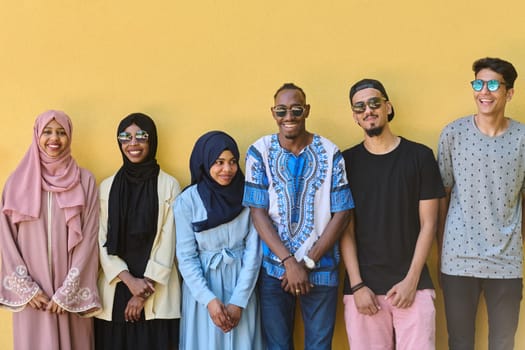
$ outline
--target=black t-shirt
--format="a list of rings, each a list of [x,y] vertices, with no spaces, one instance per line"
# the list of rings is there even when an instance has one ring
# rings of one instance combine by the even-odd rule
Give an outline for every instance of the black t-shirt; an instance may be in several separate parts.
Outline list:
[[[402,138],[399,146],[389,154],[375,155],[367,151],[362,143],[343,152],[349,184],[355,201],[355,221],[357,250],[361,276],[366,285],[378,295],[384,295],[393,286],[405,277],[410,267],[420,229],[419,212],[419,200],[444,197],[445,193],[436,160],[431,149],[423,145]],[[422,271],[417,290],[434,288],[426,264]],[[345,276],[344,293],[351,294],[348,275]]]

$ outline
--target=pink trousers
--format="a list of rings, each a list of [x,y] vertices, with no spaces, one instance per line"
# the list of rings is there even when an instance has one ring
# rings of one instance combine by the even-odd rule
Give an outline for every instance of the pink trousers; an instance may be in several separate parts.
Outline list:
[[[435,350],[435,309],[434,305],[435,291],[431,289],[417,291],[414,302],[411,307],[404,309],[393,307],[387,299],[385,302],[385,295],[376,296],[381,308],[375,315],[370,316],[359,313],[355,305],[353,295],[345,295],[343,299],[344,305],[344,315],[347,334],[351,350]]]

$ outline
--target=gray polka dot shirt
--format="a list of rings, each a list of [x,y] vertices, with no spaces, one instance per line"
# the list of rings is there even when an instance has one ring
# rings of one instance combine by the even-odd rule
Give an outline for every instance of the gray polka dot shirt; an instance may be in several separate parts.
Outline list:
[[[510,119],[509,127],[502,135],[491,137],[484,135],[476,126],[472,115],[458,119],[445,127],[440,137],[438,152],[438,162],[444,185],[452,190],[445,228],[441,269],[444,274],[485,278],[522,278],[522,258],[521,216],[522,194],[525,190],[525,125]]]

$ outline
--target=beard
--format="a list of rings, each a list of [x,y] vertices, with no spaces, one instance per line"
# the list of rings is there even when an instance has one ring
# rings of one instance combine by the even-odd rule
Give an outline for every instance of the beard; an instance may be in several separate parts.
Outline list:
[[[370,129],[366,129],[365,131],[368,136],[371,137],[375,137],[381,135],[384,127],[382,126],[378,126]]]

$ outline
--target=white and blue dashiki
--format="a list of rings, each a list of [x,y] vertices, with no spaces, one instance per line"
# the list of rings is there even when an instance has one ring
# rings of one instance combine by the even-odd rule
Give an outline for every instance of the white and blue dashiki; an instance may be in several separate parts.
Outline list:
[[[337,146],[322,136],[314,135],[312,143],[307,146],[297,155],[281,147],[279,143],[277,134],[263,136],[248,148],[246,159],[246,180],[243,204],[247,206],[266,209],[282,242],[298,261],[302,260],[323,233],[333,213],[354,208],[354,204],[346,174],[344,160]],[[338,243],[317,262],[316,267],[310,274],[310,282],[317,285],[334,286],[338,285],[338,265],[340,258]],[[285,270],[279,259],[263,241],[263,266],[269,275],[278,278],[284,275]]]

